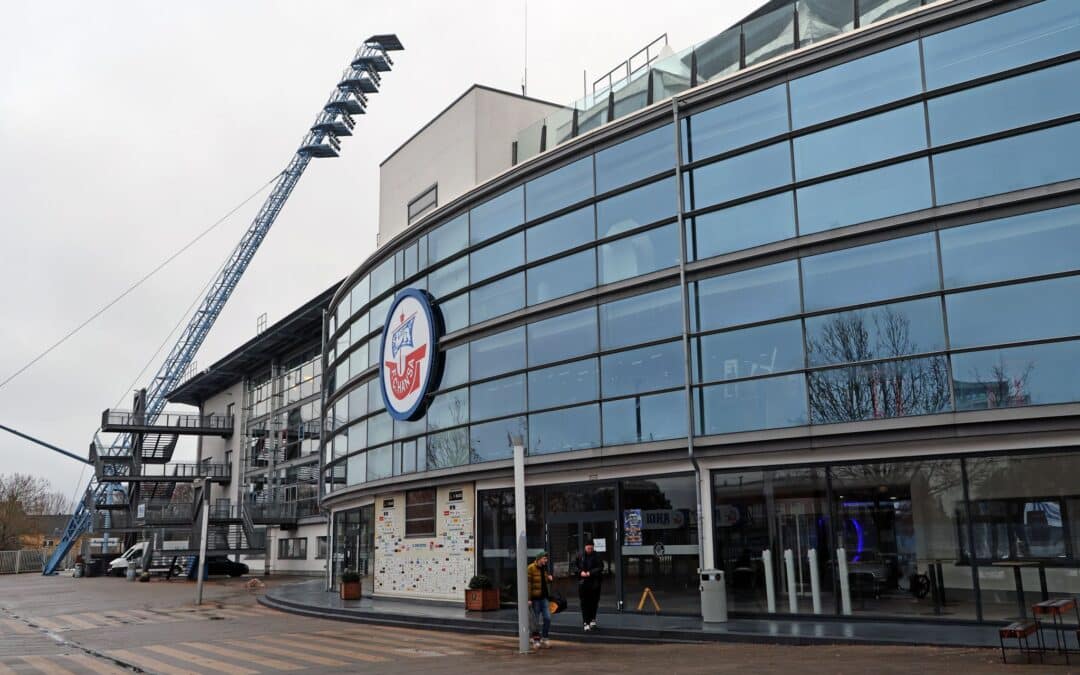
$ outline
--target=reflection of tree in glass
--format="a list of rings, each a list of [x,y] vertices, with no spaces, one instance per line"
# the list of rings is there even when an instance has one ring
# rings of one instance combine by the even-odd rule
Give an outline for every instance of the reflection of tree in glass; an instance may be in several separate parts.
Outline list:
[[[466,428],[458,428],[429,436],[427,444],[427,460],[429,468],[439,468],[459,466],[469,464],[470,450],[468,442],[468,433]],[[449,407],[449,418],[452,423],[446,426],[454,426],[466,423],[468,419],[467,402],[461,398],[454,398]],[[432,425],[433,429],[439,427]]]
[[[944,355],[927,358],[880,362],[811,373],[809,380],[811,414],[814,424],[926,414],[946,410],[950,403],[949,379]],[[808,353],[812,363],[834,363],[866,361],[902,356],[919,352],[919,346],[911,337],[911,323],[907,315],[890,307],[846,312],[830,319],[817,334],[808,336]],[[868,314],[873,316],[874,327],[873,336],[866,322]]]
[[[1001,355],[997,363],[993,365],[986,377],[977,367],[970,369],[970,379],[965,381],[955,380],[954,384],[959,408],[967,410],[975,409],[1023,406],[1032,404],[1028,383],[1035,366],[1034,362],[1029,361],[1020,367],[1015,365],[1011,368]]]
[[[527,437],[525,418],[520,417],[516,418],[508,419],[502,421],[506,435],[507,448],[512,451],[513,445],[512,436],[520,436],[523,440]],[[471,438],[470,460],[473,464],[485,461],[482,450],[484,448],[478,448],[481,438]],[[490,452],[493,448],[485,449]]]

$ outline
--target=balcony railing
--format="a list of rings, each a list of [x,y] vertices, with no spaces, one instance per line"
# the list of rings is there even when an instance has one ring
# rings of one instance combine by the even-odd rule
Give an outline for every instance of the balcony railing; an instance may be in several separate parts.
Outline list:
[[[174,413],[160,413],[152,420],[148,420],[144,413],[116,410],[105,410],[102,414],[102,430],[120,432],[129,431],[148,431],[181,433],[230,435],[233,431],[234,419],[232,415],[209,414],[205,415]]]

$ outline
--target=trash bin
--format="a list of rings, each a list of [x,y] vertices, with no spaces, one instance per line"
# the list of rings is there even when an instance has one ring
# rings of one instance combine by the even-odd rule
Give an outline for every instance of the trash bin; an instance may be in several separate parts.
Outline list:
[[[703,622],[720,623],[728,621],[727,601],[724,574],[722,570],[709,569],[700,571],[701,607]]]

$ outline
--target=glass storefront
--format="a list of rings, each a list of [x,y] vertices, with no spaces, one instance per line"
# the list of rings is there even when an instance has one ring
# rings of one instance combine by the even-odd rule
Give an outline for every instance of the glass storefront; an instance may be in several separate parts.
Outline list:
[[[356,570],[367,583],[373,574],[372,564],[374,559],[374,503],[354,509],[335,512],[333,518],[333,547],[332,586],[337,589],[342,572]]]
[[[1070,519],[1080,508],[1080,453],[1036,455],[918,459],[713,473],[716,566],[726,571],[730,607],[735,612],[812,614],[818,606],[821,613],[963,620],[1011,620],[1021,617],[1046,591],[1047,597],[1070,596],[1080,591],[1080,567],[1075,552],[1080,540],[1080,528]],[[818,578],[815,591],[811,566],[815,564]],[[775,600],[769,607],[769,587]]]

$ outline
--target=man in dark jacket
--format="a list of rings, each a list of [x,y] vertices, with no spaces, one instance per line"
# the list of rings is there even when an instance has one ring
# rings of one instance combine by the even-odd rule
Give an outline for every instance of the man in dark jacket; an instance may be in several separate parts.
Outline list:
[[[585,552],[578,556],[575,562],[578,571],[579,597],[581,604],[584,625],[583,630],[587,632],[597,628],[596,615],[599,602],[604,565],[600,557],[595,551],[592,539],[588,538],[585,543]]]

